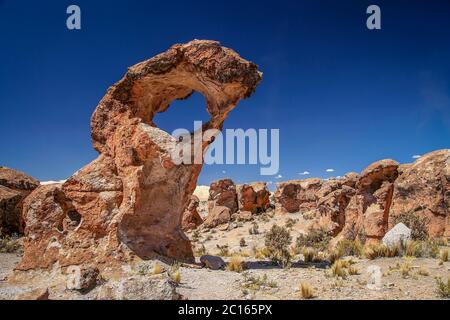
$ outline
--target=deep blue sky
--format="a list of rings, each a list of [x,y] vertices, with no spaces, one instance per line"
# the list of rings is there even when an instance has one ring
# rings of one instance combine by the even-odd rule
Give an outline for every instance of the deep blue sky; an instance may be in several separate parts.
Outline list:
[[[409,163],[414,155],[450,146],[450,1],[444,1],[233,1],[36,1],[0,0],[0,164],[19,169],[41,180],[65,179],[97,156],[91,146],[89,123],[91,114],[109,86],[121,78],[127,67],[165,51],[170,45],[195,39],[214,39],[235,50],[243,57],[256,63],[264,73],[264,80],[251,98],[241,102],[226,121],[225,128],[280,128],[281,141],[280,170],[283,179],[301,178],[298,172],[309,171],[312,176],[327,177],[361,170],[375,160],[390,158]],[[175,103],[166,114],[162,114],[155,120],[163,128],[169,130],[179,127],[191,128],[193,120],[206,120],[206,115],[200,95],[189,100]],[[238,182],[264,179],[276,181],[273,177],[259,177],[259,166],[205,166],[199,182],[203,184],[227,175]],[[82,12],[82,31],[69,31],[66,27],[66,7],[71,4],[80,5]],[[366,7],[377,3],[382,9],[382,31],[369,31],[366,27]],[[327,168],[336,169],[333,173],[326,173]]]

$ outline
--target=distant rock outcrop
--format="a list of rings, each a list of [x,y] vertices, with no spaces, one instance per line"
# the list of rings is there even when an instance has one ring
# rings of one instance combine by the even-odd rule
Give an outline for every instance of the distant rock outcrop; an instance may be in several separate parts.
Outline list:
[[[238,185],[236,189],[237,194],[238,206],[240,211],[248,211],[253,214],[263,212],[267,210],[270,206],[270,193],[265,182],[254,182],[248,184]]]
[[[91,120],[93,146],[100,154],[98,158],[76,173],[61,185],[42,186],[34,191],[27,199],[23,212],[26,222],[23,260],[17,268],[24,270],[39,268],[49,268],[57,261],[61,267],[94,262],[100,268],[130,260],[135,255],[145,259],[158,256],[189,262],[194,260],[190,242],[181,229],[182,215],[195,188],[202,164],[178,164],[172,159],[172,153],[181,142],[157,127],[152,120],[157,113],[165,111],[174,100],[188,98],[195,90],[205,97],[210,120],[203,125],[203,129],[220,129],[229,112],[234,109],[240,100],[249,97],[262,79],[256,65],[243,59],[235,51],[223,47],[216,41],[195,40],[188,43],[175,45],[165,52],[129,68],[124,77],[110,88],[95,110]],[[200,151],[204,152],[211,141],[202,142]]]
[[[292,212],[313,212],[315,219],[320,220],[320,225],[327,224],[328,231],[335,237],[331,243],[335,244],[342,239],[353,239],[363,236],[368,241],[379,242],[394,225],[396,221],[395,217],[405,213],[419,216],[428,222],[427,227],[428,234],[432,237],[450,237],[450,150],[446,149],[429,153],[418,159],[414,164],[400,164],[395,161],[389,159],[378,161],[370,165],[360,174],[350,173],[341,178],[328,180],[310,179],[290,181],[278,183],[275,195],[276,212],[283,213]]]
[[[192,230],[196,228],[203,223],[203,220],[197,210],[200,201],[198,197],[194,195],[192,195],[190,199],[189,203],[185,210],[183,214],[182,221],[182,230],[185,231]]]
[[[5,167],[0,166],[0,233],[8,235],[15,233],[19,234],[23,233],[23,226],[22,211],[23,201],[33,190],[39,186],[39,181],[29,176],[22,172]]]

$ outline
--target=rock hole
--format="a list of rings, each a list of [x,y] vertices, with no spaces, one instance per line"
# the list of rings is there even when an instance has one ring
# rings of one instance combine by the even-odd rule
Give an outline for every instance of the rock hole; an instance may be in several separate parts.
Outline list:
[[[188,130],[190,132],[194,132],[194,121],[202,121],[203,124],[210,120],[210,116],[207,111],[206,102],[202,94],[195,92],[186,99],[173,101],[166,111],[158,113],[154,116],[153,121],[156,125],[159,128],[170,134],[175,130],[180,128]]]

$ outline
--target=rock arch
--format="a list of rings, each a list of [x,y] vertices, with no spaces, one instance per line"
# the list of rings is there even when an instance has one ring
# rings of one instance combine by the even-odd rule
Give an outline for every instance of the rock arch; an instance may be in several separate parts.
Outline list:
[[[200,92],[205,98],[210,119],[202,129],[221,129],[225,118],[241,99],[249,97],[262,79],[256,65],[243,59],[231,49],[225,48],[215,41],[194,40],[188,43],[175,45],[165,52],[130,68],[124,77],[110,88],[95,110],[91,120],[91,127],[93,146],[100,154],[96,160],[77,172],[63,184],[40,187],[27,198],[24,208],[25,230],[25,254],[18,269],[47,268],[58,262],[61,266],[94,262],[108,265],[112,263],[129,259],[136,255],[142,258],[149,258],[157,255],[184,261],[193,261],[191,244],[181,230],[182,213],[194,190],[202,164],[188,164],[176,165],[169,155],[178,142],[166,132],[156,127],[152,120],[156,113],[165,111],[173,100],[187,98],[195,91]],[[76,229],[58,230],[57,225],[72,212],[78,212],[81,222]],[[205,142],[202,146],[203,152],[209,144]]]

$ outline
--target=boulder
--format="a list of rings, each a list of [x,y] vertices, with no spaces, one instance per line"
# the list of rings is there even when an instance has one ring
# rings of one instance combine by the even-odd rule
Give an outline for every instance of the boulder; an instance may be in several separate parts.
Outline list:
[[[194,195],[192,195],[190,199],[189,203],[185,210],[183,214],[182,221],[181,226],[182,224],[182,230],[185,231],[191,230],[195,229],[203,223],[203,220],[199,214],[197,210],[199,203],[200,202],[198,197]]]
[[[208,207],[208,211],[211,212],[215,206],[221,206],[229,208],[231,213],[232,214],[238,211],[238,203],[237,196],[236,187],[234,183],[231,179],[224,179],[213,182],[210,186],[209,192]]]
[[[226,267],[226,263],[225,262],[221,257],[208,255],[205,255],[200,257],[200,261],[203,266],[212,270],[221,270],[225,268]]]
[[[99,273],[98,268],[94,267],[89,267],[81,266],[83,267],[76,266],[72,266],[68,268],[67,273],[68,273],[66,285],[68,290],[78,290],[84,292],[88,291],[94,288],[97,284]]]
[[[39,186],[40,182],[22,172],[5,167],[0,166],[0,234],[10,235],[15,233],[19,234],[23,233],[24,224],[23,226],[22,212],[23,201],[33,190]]]
[[[266,211],[270,206],[270,193],[265,182],[254,182],[254,183],[239,185],[236,187],[237,193],[238,206],[240,211],[248,211],[254,214]]]
[[[230,222],[231,218],[231,211],[228,207],[222,206],[215,206],[209,213],[206,219],[205,220],[203,225],[208,228],[213,228],[226,223]]]
[[[173,101],[187,98],[194,92],[200,92],[206,98],[207,110],[212,118],[203,125],[203,129],[220,130],[228,114],[241,100],[249,97],[255,90],[262,77],[256,65],[243,59],[233,50],[223,47],[217,41],[195,40],[185,44],[177,44],[153,58],[130,67],[124,77],[108,89],[91,118],[91,135],[93,146],[99,153],[98,158],[77,172],[62,185],[38,188],[27,198],[23,216],[26,220],[24,257],[17,267],[20,271],[38,268],[50,268],[57,261],[61,267],[92,263],[101,269],[109,267],[119,267],[137,256],[144,259],[160,256],[185,262],[194,262],[194,257],[190,242],[181,229],[182,216],[196,185],[203,164],[193,163],[182,154],[193,139],[179,139],[158,128],[152,120],[156,114],[167,110]],[[204,154],[212,140],[203,143],[198,150]]]
[[[176,283],[169,279],[160,277],[138,276],[132,276],[121,279],[118,281],[109,281],[100,287],[96,299],[103,300],[179,300],[180,296],[176,291]]]
[[[277,183],[277,188],[274,196],[275,200],[276,211],[280,213],[293,213],[301,211],[306,211],[317,208],[318,192],[322,186],[323,182],[320,178],[310,178],[309,179],[299,180],[293,180],[285,182]]]
[[[400,223],[396,225],[390,230],[385,234],[382,240],[383,244],[388,245],[386,246],[392,247],[399,246],[402,242],[404,245],[407,241],[411,240],[411,231],[407,226],[402,223]]]
[[[402,167],[402,174],[395,180],[389,223],[391,228],[395,220],[395,217],[403,213],[411,213],[420,217],[428,220],[428,234],[433,237],[450,237],[450,148],[429,153],[416,160],[415,163]]]

